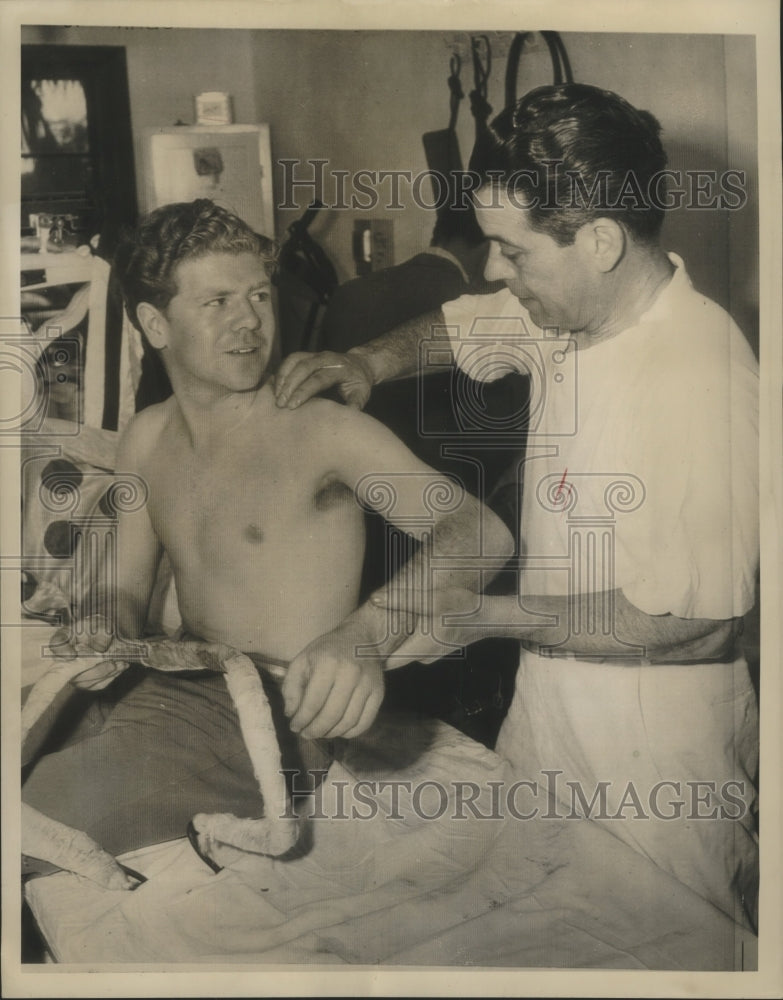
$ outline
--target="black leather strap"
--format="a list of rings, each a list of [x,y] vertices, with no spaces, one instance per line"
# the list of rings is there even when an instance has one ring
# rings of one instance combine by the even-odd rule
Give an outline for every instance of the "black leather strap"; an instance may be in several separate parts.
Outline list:
[[[554,31],[542,31],[541,34],[545,41],[549,50],[553,73],[553,84],[573,83],[573,75],[565,46],[559,33]],[[515,36],[510,47],[506,71],[505,84],[505,102],[507,107],[516,103],[517,98],[518,76],[522,53],[526,39],[534,32],[518,32]]]

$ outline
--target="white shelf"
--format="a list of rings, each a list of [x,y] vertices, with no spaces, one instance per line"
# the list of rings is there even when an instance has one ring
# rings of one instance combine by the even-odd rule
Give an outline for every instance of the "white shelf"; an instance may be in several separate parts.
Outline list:
[[[55,285],[87,282],[91,280],[92,268],[92,254],[83,255],[76,252],[67,252],[59,253],[42,252],[38,253],[20,253],[20,273],[43,270],[45,274],[45,281],[21,286],[23,291],[35,290]]]

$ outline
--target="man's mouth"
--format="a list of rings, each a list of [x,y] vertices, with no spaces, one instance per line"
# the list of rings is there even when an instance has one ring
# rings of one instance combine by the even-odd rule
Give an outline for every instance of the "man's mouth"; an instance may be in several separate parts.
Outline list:
[[[254,353],[259,349],[256,347],[246,347],[244,348],[238,348],[230,350],[226,353],[233,355],[244,355]]]

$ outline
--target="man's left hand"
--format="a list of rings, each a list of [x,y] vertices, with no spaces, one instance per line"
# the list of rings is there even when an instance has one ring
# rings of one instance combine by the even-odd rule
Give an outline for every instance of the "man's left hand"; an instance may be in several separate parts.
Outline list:
[[[94,614],[81,620],[81,627],[77,630],[71,627],[61,627],[54,633],[50,642],[50,650],[56,658],[70,660],[80,657],[98,661],[89,666],[85,665],[84,671],[73,678],[72,684],[80,688],[99,692],[111,684],[113,680],[127,669],[138,647],[115,636],[111,621],[102,614]]]
[[[352,738],[367,730],[374,720],[383,699],[384,684],[380,657],[358,655],[356,647],[371,642],[356,629],[340,627],[312,642],[290,663],[282,688],[286,713],[290,718],[291,729],[306,738],[335,737]]]

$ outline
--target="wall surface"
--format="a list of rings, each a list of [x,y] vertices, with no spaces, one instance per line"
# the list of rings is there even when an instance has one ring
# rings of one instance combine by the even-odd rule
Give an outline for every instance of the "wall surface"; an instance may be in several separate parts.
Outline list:
[[[468,95],[474,85],[467,32],[242,31],[218,29],[24,28],[22,41],[73,44],[117,44],[126,46],[134,135],[146,126],[194,122],[193,95],[212,89],[231,93],[237,122],[269,122],[274,160],[295,159],[303,162],[294,172],[277,164],[275,178],[277,204],[297,206],[277,210],[277,236],[281,236],[313,197],[313,187],[291,188],[290,178],[313,178],[307,159],[326,160],[324,188],[317,191],[329,204],[336,200],[332,171],[410,171],[414,177],[427,169],[421,133],[447,126],[449,58],[454,50],[462,55],[462,86],[466,96],[461,103],[457,127],[463,162],[466,166],[474,137]],[[564,33],[575,80],[612,89],[659,118],[672,168],[685,170],[746,169],[751,181],[756,171],[756,96],[753,39],[744,36]],[[748,203],[742,211],[671,211],[665,225],[665,247],[684,256],[695,285],[730,310],[755,346],[758,338],[758,214],[756,190],[750,185]],[[389,209],[390,181],[378,183],[379,204],[371,210],[331,209],[320,214],[310,231],[332,257],[341,281],[353,276],[352,238],[354,219],[392,219],[397,262],[428,245],[435,212],[414,205],[409,184],[399,186],[404,211]],[[537,33],[522,56],[517,93],[552,80],[548,51]],[[503,106],[505,69],[512,32],[491,32],[492,65],[487,98],[497,113]],[[421,194],[433,197],[427,180]]]
[[[664,230],[664,246],[684,256],[695,285],[733,313],[755,347],[758,341],[758,204],[753,179],[756,169],[756,107],[754,46],[750,36],[565,33],[563,37],[576,80],[614,90],[658,118],[672,169],[685,171],[739,169],[748,172],[748,202],[741,211],[680,209],[669,213]],[[253,47],[257,111],[272,127],[273,158],[327,159],[324,201],[335,200],[335,185],[329,183],[329,171],[410,170],[414,176],[427,168],[421,134],[447,125],[449,58],[453,50],[462,54],[462,100],[457,125],[463,161],[467,164],[475,134],[468,95],[474,86],[469,34],[438,32],[259,32],[254,32]],[[405,212],[389,210],[390,182],[379,185],[380,205],[370,212],[335,210],[321,213],[312,230],[334,259],[342,280],[355,274],[351,253],[353,219],[369,216],[393,220],[396,260],[404,259],[428,244],[435,213],[415,206],[406,185],[400,185]],[[517,94],[553,80],[548,50],[538,34],[521,58]],[[497,113],[504,105],[506,64],[511,32],[488,34],[493,56],[487,98]],[[281,234],[311,198],[313,189],[282,187],[292,174],[277,167],[277,203],[295,201],[299,209],[278,211],[278,230]],[[296,178],[314,177],[313,168],[304,163]]]
[[[22,27],[22,44],[120,45],[126,47],[132,126],[135,141],[137,165],[141,160],[139,137],[144,128],[157,125],[191,124],[195,122],[194,95],[210,91],[223,91],[232,94],[236,122],[257,122],[251,36],[247,31],[190,29],[90,27]]]
[[[748,201],[742,211],[682,208],[668,214],[664,230],[664,245],[684,257],[695,286],[730,310],[756,348],[758,343],[758,208],[757,193],[755,57],[754,42],[751,36],[566,34],[564,40],[571,56],[575,79],[617,91],[634,105],[651,111],[662,124],[662,137],[672,169],[716,171],[720,174],[727,169],[745,170],[748,176]]]
[[[474,86],[468,35],[427,32],[256,32],[254,42],[258,113],[271,123],[274,158],[303,156],[328,160],[327,170],[410,170],[414,176],[427,168],[420,134],[446,126],[448,119],[448,59],[454,47],[463,54],[462,84],[465,95],[457,122],[462,158],[466,163],[473,143],[473,121],[467,96]],[[581,34],[563,34],[575,80],[617,91],[635,105],[651,111],[661,123],[671,167],[676,170],[746,170],[751,181],[756,169],[756,120],[753,40],[747,36]],[[753,187],[743,211],[678,209],[667,217],[663,243],[684,257],[696,286],[732,311],[755,345],[758,337],[757,201]],[[396,257],[399,261],[427,245],[435,213],[414,206],[408,195],[404,212],[385,210],[391,188],[385,183],[381,205],[371,215],[393,220]],[[354,218],[370,213],[344,211],[323,212],[313,229],[337,263],[342,278],[354,274],[350,241]],[[552,79],[548,51],[539,36],[534,36],[532,48],[523,55],[518,78],[518,94]],[[497,112],[503,107],[509,33],[489,35],[494,54],[487,98]],[[281,192],[282,171],[278,171],[278,192],[304,206],[311,192],[305,189]],[[281,229],[298,213],[278,212]],[[296,64],[297,73],[285,74],[282,66]],[[312,176],[312,168],[303,166],[301,177]],[[325,185],[325,201],[334,186]]]

